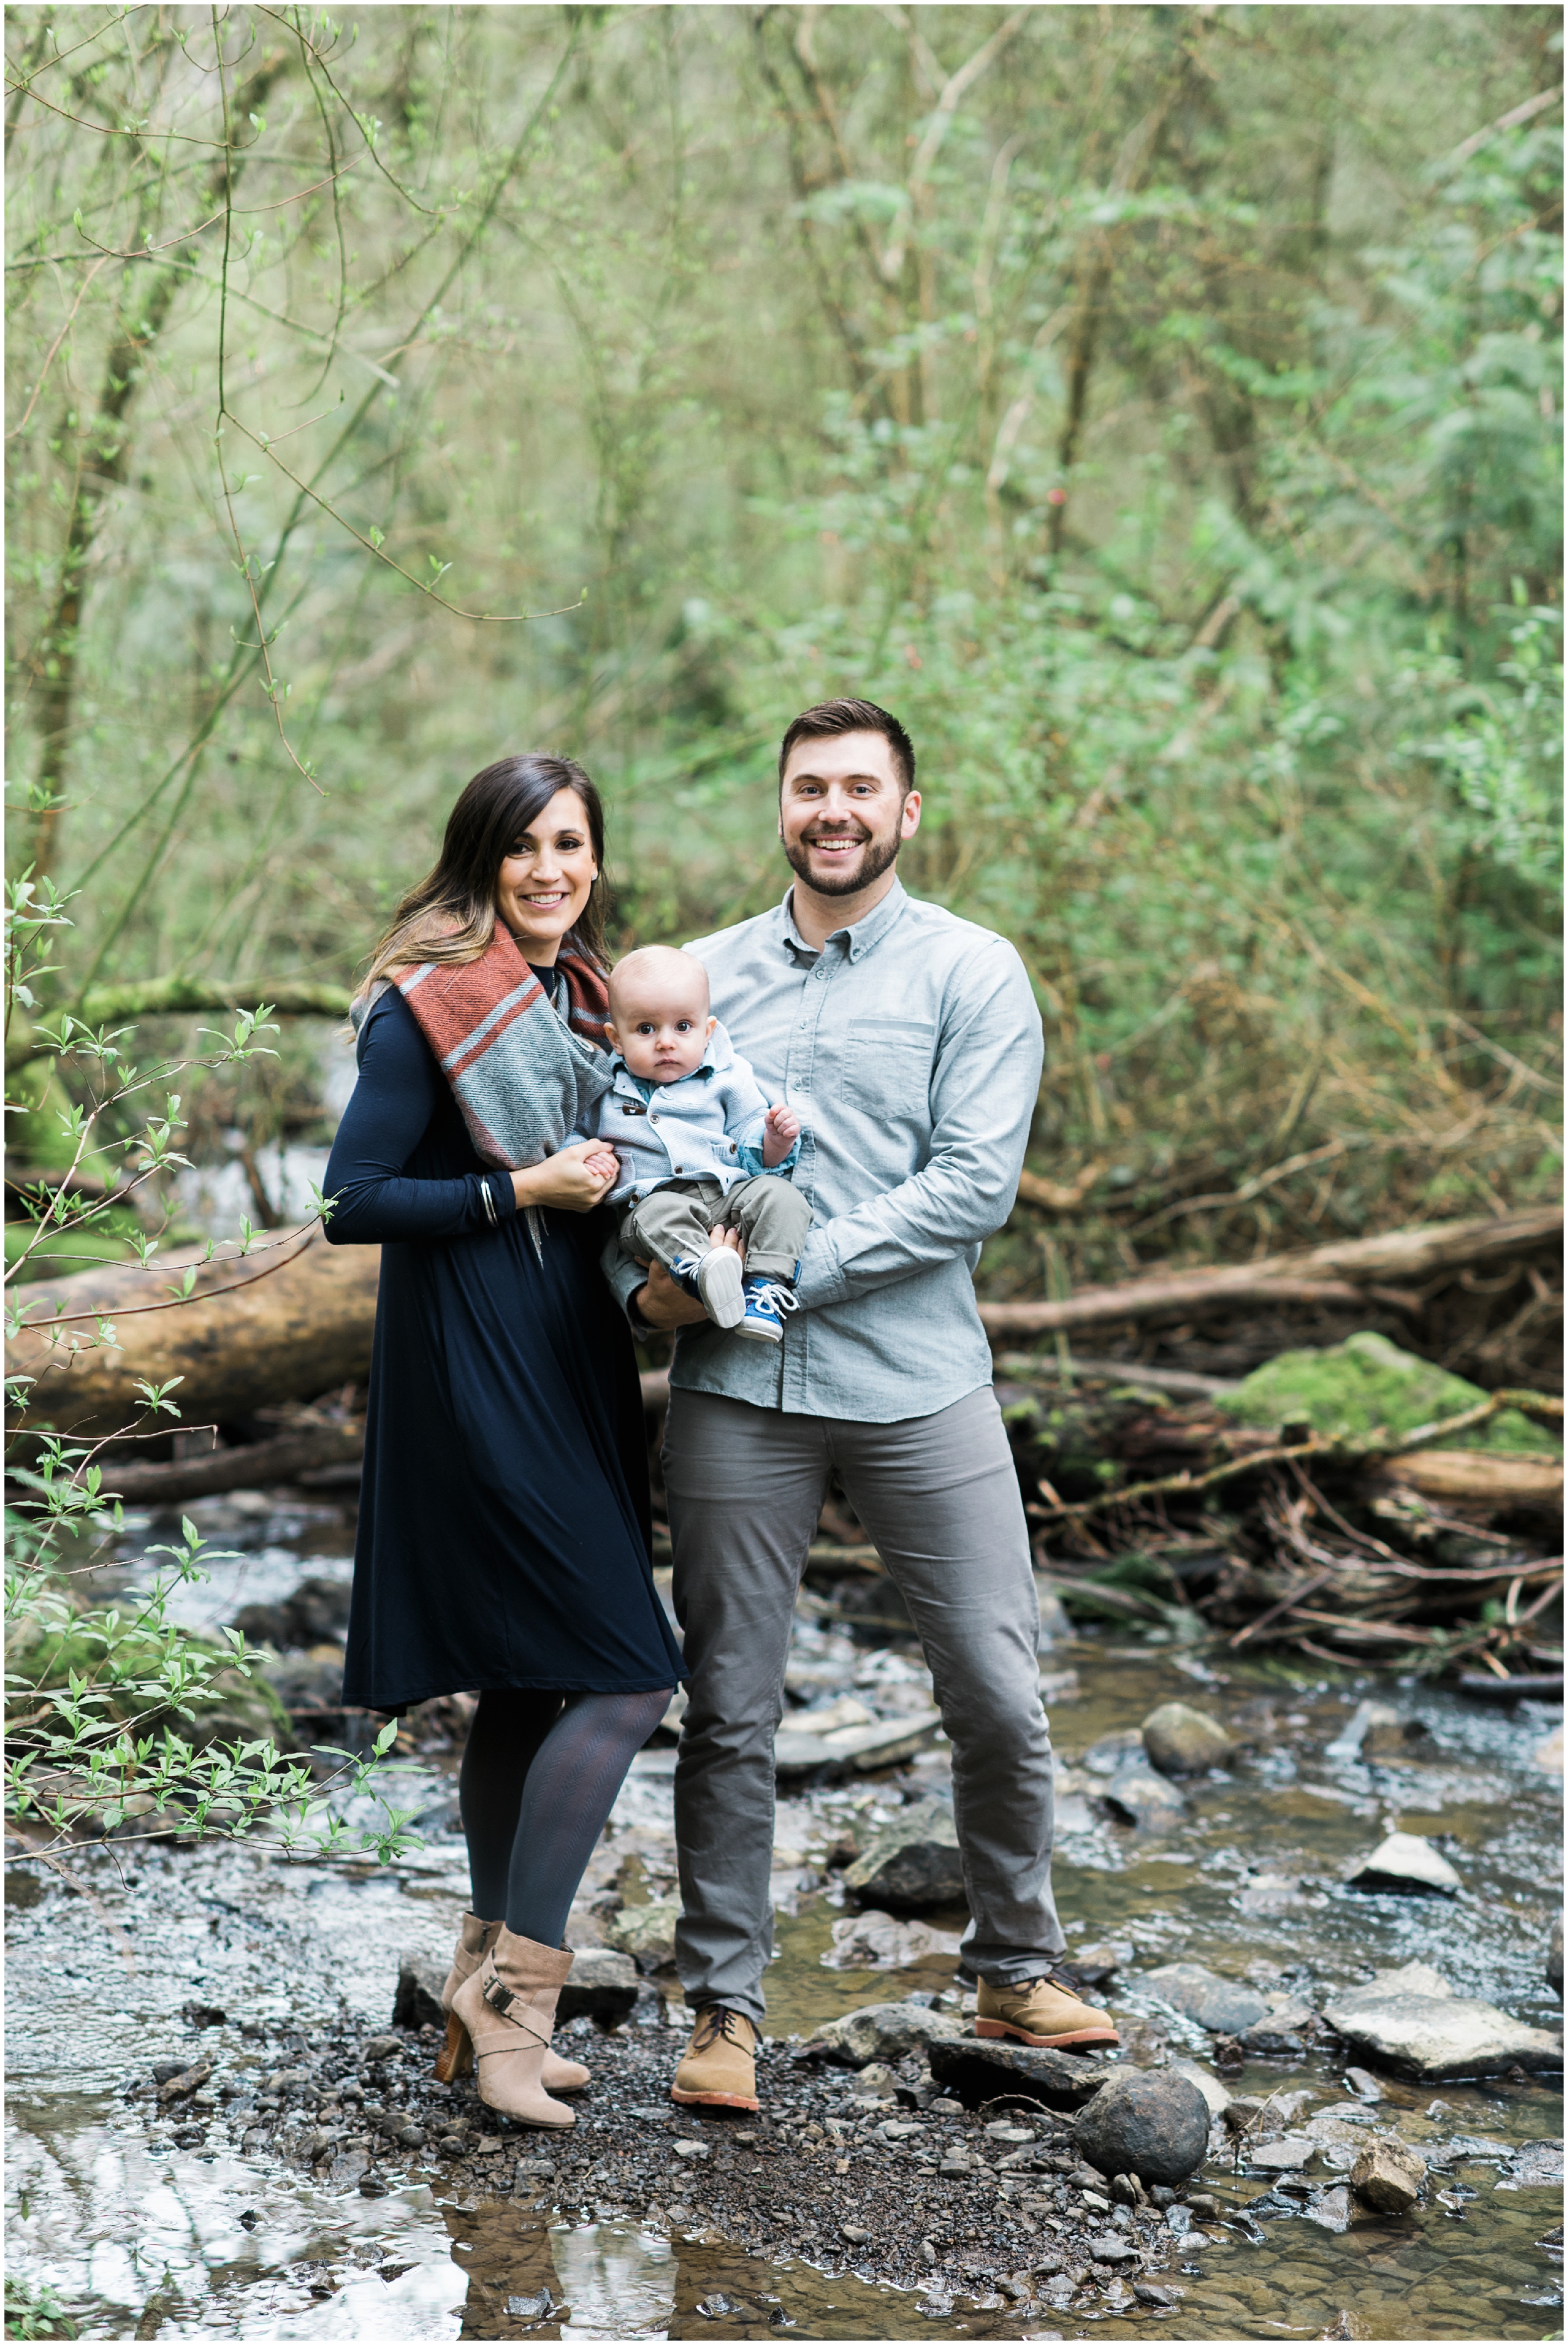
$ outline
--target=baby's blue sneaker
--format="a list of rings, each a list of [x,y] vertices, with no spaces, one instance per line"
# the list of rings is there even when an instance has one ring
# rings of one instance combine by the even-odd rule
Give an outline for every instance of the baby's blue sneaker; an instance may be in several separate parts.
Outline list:
[[[782,1340],[783,1319],[800,1306],[792,1286],[762,1274],[747,1274],[744,1280],[744,1315],[734,1330],[737,1335],[756,1341],[776,1344]]]
[[[741,1258],[732,1248],[714,1248],[699,1258],[682,1257],[670,1266],[671,1276],[685,1294],[701,1302],[711,1322],[723,1330],[733,1330],[739,1325],[744,1310]]]

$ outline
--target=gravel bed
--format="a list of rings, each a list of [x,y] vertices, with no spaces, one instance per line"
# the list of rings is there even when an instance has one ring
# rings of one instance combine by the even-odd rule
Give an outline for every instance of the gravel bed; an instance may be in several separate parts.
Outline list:
[[[569,2219],[633,2220],[662,2232],[728,2242],[760,2257],[800,2257],[823,2270],[925,2291],[935,2301],[980,2291],[1042,2315],[1099,2299],[1155,2309],[1182,2293],[1170,2279],[1179,2258],[1189,2274],[1204,2235],[1194,2227],[1219,2208],[1099,2176],[1082,2163],[1061,2120],[1040,2109],[993,2103],[971,2111],[941,2094],[919,2054],[858,2077],[769,2041],[759,2054],[760,2113],[697,2113],[671,2104],[667,2090],[683,2036],[667,2026],[632,2025],[610,2032],[580,2019],[557,2039],[594,2071],[571,2131],[553,2135],[516,2127],[481,2106],[471,2077],[444,2086],[430,2073],[440,2039],[432,2027],[369,2036],[346,2027],[304,2035],[252,2025],[234,2062],[161,2062],[127,2088],[157,2140],[294,2163],[328,2185],[374,2195],[417,2181],[460,2207],[506,2197],[521,2211]]]

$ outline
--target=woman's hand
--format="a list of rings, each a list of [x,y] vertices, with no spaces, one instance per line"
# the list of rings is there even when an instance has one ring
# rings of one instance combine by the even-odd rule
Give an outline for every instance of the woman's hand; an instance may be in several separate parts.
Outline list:
[[[511,1172],[518,1209],[531,1206],[544,1206],[586,1213],[602,1202],[618,1176],[618,1159],[599,1142],[576,1142],[536,1166]]]

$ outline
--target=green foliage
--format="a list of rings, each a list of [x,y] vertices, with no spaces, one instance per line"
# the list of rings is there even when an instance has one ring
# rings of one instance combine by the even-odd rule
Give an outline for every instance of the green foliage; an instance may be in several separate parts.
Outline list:
[[[55,2290],[46,2283],[34,2287],[17,2276],[7,2273],[5,2287],[5,2320],[6,2337],[25,2340],[75,2339],[81,2333],[61,2303]]]
[[[424,865],[461,780],[504,747],[540,744],[583,755],[608,795],[621,935],[686,937],[761,909],[784,884],[772,829],[772,745],[806,700],[855,690],[895,706],[917,739],[926,808],[904,867],[915,888],[1014,938],[1036,979],[1051,1046],[1035,1142],[1043,1169],[1105,1168],[1067,1247],[1077,1279],[1168,1251],[1222,1254],[1539,1196],[1555,1183],[1561,326],[1559,18],[1531,5],[1502,10],[770,9],[364,11],[350,23],[238,8],[210,27],[78,10],[70,57],[25,10],[8,33],[19,98],[9,216],[14,770],[34,811],[15,827],[46,885],[83,891],[38,1002],[69,1009],[106,980],[348,980],[394,898]],[[270,1137],[277,1108],[258,1071],[192,1081],[186,1112]],[[1041,1267],[1027,1215],[986,1256],[995,1287],[1037,1289]]]

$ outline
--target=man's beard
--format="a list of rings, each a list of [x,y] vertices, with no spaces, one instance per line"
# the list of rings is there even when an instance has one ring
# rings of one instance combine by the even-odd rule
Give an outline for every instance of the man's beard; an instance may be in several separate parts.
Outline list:
[[[873,838],[867,842],[863,857],[854,869],[827,878],[817,878],[811,869],[808,846],[804,840],[793,847],[785,845],[786,858],[796,874],[817,894],[828,898],[857,893],[880,877],[896,862],[902,841],[895,827],[891,837],[880,840]]]

